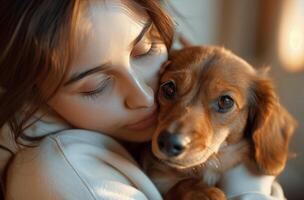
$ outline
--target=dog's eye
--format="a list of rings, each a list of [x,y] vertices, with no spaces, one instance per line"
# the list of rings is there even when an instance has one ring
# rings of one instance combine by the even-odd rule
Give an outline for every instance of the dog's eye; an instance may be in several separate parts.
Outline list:
[[[162,94],[166,99],[171,100],[175,97],[176,93],[176,86],[174,81],[172,80],[169,81],[162,84],[161,84],[160,88],[161,86],[161,90]]]
[[[218,110],[216,111],[223,113],[224,113],[230,110],[234,105],[234,101],[231,97],[227,95],[222,95],[224,96],[220,96],[217,103],[218,105]]]

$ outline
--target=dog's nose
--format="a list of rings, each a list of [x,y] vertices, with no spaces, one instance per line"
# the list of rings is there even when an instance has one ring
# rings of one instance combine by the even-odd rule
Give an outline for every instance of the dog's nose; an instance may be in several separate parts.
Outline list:
[[[177,156],[183,153],[186,147],[186,144],[182,137],[175,133],[172,133],[166,130],[165,130],[160,133],[160,134],[157,141],[158,143],[159,148],[161,151],[161,152],[170,157],[175,156]]]

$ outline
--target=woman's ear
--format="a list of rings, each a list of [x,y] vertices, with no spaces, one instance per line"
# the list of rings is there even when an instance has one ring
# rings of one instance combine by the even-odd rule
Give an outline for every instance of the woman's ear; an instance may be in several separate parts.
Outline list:
[[[265,78],[259,78],[254,81],[249,99],[249,108],[247,128],[247,133],[252,140],[254,149],[254,157],[259,170],[261,173],[269,175],[277,175],[284,169],[288,154],[288,147],[291,136],[293,133],[296,126],[296,122],[286,110],[280,104],[277,96],[274,91],[273,86],[270,80]]]

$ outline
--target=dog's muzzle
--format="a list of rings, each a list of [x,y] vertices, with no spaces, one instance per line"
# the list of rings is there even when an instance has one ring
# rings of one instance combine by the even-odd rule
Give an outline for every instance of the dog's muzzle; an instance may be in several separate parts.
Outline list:
[[[188,143],[186,139],[181,136],[180,134],[176,133],[169,132],[168,130],[163,130],[159,135],[157,140],[157,144],[161,152],[168,157],[175,157],[181,155],[186,150],[187,146]]]

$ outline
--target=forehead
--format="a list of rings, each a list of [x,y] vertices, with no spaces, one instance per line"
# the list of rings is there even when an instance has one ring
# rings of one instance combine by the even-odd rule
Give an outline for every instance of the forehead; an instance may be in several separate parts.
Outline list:
[[[201,73],[201,77],[204,82],[211,85],[213,90],[222,89],[228,88],[242,90],[248,88],[250,84],[255,73],[254,69],[246,62],[240,58],[231,53],[227,51],[220,51],[214,53],[213,59],[209,66],[205,67],[202,67]]]
[[[75,35],[76,39],[74,53],[74,57],[71,64],[71,73],[74,71],[81,71],[90,66],[98,66],[102,62],[110,62],[113,60],[119,60],[114,56],[127,52],[130,44],[138,35],[148,20],[148,16],[144,9],[135,4],[133,1],[105,0],[94,0],[90,1],[84,1],[78,19],[78,24]]]
[[[87,41],[81,41],[93,36],[92,32],[96,31],[100,26],[105,33],[109,29],[111,30],[118,26],[123,26],[125,22],[131,23],[140,26],[144,24],[149,18],[146,11],[134,2],[135,1],[128,0],[89,0],[85,1],[81,1],[80,7],[77,11],[76,17],[76,36],[79,41],[84,43]],[[121,22],[119,23],[112,23],[114,22]]]
[[[100,14],[105,16],[111,14],[109,15],[118,14],[122,14],[134,20],[134,22],[139,24],[142,22],[146,21],[147,15],[146,11],[141,7],[134,2],[135,1],[127,0],[94,0],[86,2],[85,8],[87,16],[88,17],[92,20],[94,20],[94,18]]]

